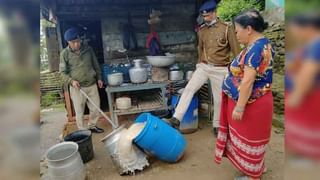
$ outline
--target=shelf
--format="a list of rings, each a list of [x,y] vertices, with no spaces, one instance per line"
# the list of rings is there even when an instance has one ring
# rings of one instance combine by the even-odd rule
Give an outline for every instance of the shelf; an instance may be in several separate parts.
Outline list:
[[[132,106],[131,108],[126,110],[120,110],[115,108],[117,107],[114,107],[114,113],[118,114],[119,115],[129,114],[133,114],[141,112],[145,112],[150,111],[167,109],[168,108],[166,104],[164,104],[164,102],[161,96],[161,92],[158,92],[158,94],[156,93],[145,93],[142,95],[136,95],[138,102],[137,104]]]
[[[127,110],[114,110],[114,112],[118,115],[136,114],[138,113],[147,112],[161,110],[167,110],[168,108],[167,106],[159,105],[161,106],[157,106],[145,108],[133,107]]]
[[[145,90],[161,88],[166,87],[168,83],[158,83],[146,82],[148,83],[135,84],[129,83],[125,83],[120,86],[108,86],[106,89],[107,93],[109,91],[110,93],[117,92],[135,91],[141,90]]]

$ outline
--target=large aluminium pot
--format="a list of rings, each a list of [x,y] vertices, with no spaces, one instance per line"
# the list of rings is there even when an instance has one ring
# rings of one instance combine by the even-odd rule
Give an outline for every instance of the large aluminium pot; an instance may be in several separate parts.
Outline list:
[[[104,146],[109,156],[110,156],[113,163],[120,175],[124,174],[125,172],[125,168],[122,166],[120,161],[119,160],[117,150],[117,145],[118,141],[120,138],[121,133],[125,128],[123,124],[122,126],[121,126],[113,131],[101,140],[105,145],[106,146]]]
[[[129,141],[129,145],[127,142],[120,141],[121,139],[126,141],[127,137],[124,136],[130,136],[130,132],[128,135],[128,130],[125,128],[125,124],[122,125],[114,130],[100,141],[104,142],[106,151],[111,158],[114,165],[118,171],[120,175],[122,175],[135,172],[135,170],[142,170],[147,166],[149,165],[148,160],[147,162],[146,155],[141,151],[143,150],[138,149],[133,142]],[[124,151],[130,154],[123,154],[123,150],[127,148],[131,149],[129,153],[127,150]],[[122,146],[118,144],[125,143],[125,148]],[[130,147],[126,147],[128,146],[133,145]]]
[[[74,142],[62,142],[51,147],[48,151],[46,156],[48,163],[48,173],[49,179],[54,180],[66,180],[64,179],[73,180],[84,180],[86,175],[85,167],[82,160],[79,152],[78,151],[78,144]]]
[[[133,59],[134,65],[134,67],[129,70],[130,80],[133,83],[143,83],[147,81],[147,69],[143,67],[142,62],[144,61],[141,59],[135,59],[134,61]]]

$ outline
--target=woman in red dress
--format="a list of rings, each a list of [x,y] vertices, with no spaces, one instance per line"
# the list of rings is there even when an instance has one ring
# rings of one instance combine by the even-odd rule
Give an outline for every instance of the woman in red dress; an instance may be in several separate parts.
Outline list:
[[[228,158],[233,164],[237,168],[246,175],[245,176],[234,178],[240,180],[259,179],[265,169],[264,158],[266,146],[270,139],[273,110],[273,98],[271,90],[272,80],[272,69],[274,53],[269,40],[263,36],[263,32],[268,26],[258,11],[254,10],[249,10],[238,15],[234,20],[238,41],[247,47],[230,63],[229,72],[223,83],[223,87],[220,122],[220,127],[216,144],[215,155],[215,162],[220,163],[223,156]]]

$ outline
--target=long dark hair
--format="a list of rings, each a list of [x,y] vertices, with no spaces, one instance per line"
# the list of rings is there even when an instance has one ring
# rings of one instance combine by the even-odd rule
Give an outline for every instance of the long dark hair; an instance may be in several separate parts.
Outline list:
[[[257,10],[253,9],[249,10],[248,10],[241,13],[234,18],[234,22],[238,24],[244,28],[251,26],[252,28],[253,29],[258,32],[262,32],[266,29],[268,28],[268,23],[264,21],[263,17],[261,15]]]

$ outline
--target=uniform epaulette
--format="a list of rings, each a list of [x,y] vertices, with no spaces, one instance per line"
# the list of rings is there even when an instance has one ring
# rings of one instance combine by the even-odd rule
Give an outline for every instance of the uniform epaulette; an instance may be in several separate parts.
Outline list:
[[[200,24],[200,29],[201,29],[206,26],[204,22],[201,26]]]
[[[232,22],[229,22],[219,21],[220,23],[226,26],[231,26],[232,24]]]
[[[221,22],[220,20],[221,23],[227,26],[232,26],[233,25],[232,22]]]

